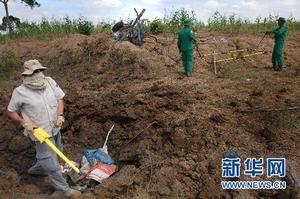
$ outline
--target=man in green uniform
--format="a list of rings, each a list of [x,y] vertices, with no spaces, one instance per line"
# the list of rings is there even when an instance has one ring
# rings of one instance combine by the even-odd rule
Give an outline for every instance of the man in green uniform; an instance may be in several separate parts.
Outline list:
[[[272,55],[272,62],[274,70],[279,71],[281,71],[283,66],[283,50],[287,34],[288,30],[287,26],[285,24],[286,21],[285,18],[281,17],[277,20],[277,23],[279,27],[276,29],[275,30],[266,32],[266,34],[274,34],[275,39],[275,43]]]
[[[193,22],[189,19],[186,19],[184,22],[184,28],[179,32],[177,44],[180,53],[181,53],[183,65],[184,67],[185,75],[189,77],[189,75],[190,77],[192,72],[193,58],[193,42],[195,41],[195,37],[190,27],[192,23]]]

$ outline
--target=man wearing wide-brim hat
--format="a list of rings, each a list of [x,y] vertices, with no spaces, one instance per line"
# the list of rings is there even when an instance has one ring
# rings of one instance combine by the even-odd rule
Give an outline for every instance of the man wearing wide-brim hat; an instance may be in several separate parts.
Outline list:
[[[20,86],[14,89],[11,99],[7,108],[7,114],[10,119],[24,127],[24,135],[29,136],[36,145],[36,155],[37,163],[28,170],[29,175],[48,175],[55,189],[64,192],[66,196],[70,196],[79,195],[81,192],[71,189],[62,175],[60,166],[58,162],[57,155],[44,143],[40,143],[32,134],[33,129],[39,127],[44,129],[50,137],[50,139],[60,150],[62,148],[60,129],[64,121],[63,113],[64,107],[63,98],[65,94],[55,81],[50,77],[45,77],[43,73],[47,68],[41,65],[41,63],[37,60],[29,60],[24,63],[24,71],[22,75],[23,82]]]
[[[285,18],[281,17],[279,17],[277,21],[278,26],[275,30],[266,32],[266,34],[273,34],[275,38],[275,43],[272,55],[272,62],[274,70],[279,71],[281,71],[283,66],[283,51],[286,38],[288,31],[288,29],[286,25],[286,21]]]

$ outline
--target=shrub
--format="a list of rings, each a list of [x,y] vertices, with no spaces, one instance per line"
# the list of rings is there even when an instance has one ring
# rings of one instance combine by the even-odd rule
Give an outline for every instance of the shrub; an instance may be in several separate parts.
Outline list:
[[[88,21],[83,18],[79,18],[78,25],[78,33],[85,35],[90,35],[92,32],[94,28],[93,24],[89,21]]]
[[[101,32],[110,33],[111,31],[111,24],[110,24],[106,22],[102,22],[98,23],[94,29],[95,32]]]
[[[172,13],[168,16],[167,17],[166,15],[164,20],[168,27],[168,31],[173,33],[177,33],[182,27],[184,23],[184,20],[188,19],[192,20],[193,24],[194,25],[195,25],[197,21],[196,22],[196,17],[194,11],[189,11],[183,8],[180,8],[182,9],[176,11]]]
[[[68,50],[67,50],[63,52],[59,60],[59,65],[69,66],[71,65],[75,65],[78,61],[79,57],[78,56],[75,52]]]
[[[0,71],[1,75],[4,75],[11,72],[12,68],[17,64],[16,57],[13,51],[9,50],[4,52],[0,55]]]
[[[160,33],[164,31],[165,30],[163,22],[159,19],[156,19],[152,21],[149,26],[150,26],[150,32],[153,33]]]
[[[137,62],[137,58],[135,54],[130,51],[126,51],[116,48],[112,48],[110,52],[107,54],[109,55],[108,62],[109,63],[112,65],[122,66],[123,65],[133,65]]]

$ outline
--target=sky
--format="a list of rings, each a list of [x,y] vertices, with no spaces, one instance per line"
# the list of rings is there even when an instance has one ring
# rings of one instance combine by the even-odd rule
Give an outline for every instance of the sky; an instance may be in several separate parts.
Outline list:
[[[241,18],[253,20],[258,16],[266,17],[270,14],[275,15],[279,15],[287,18],[292,14],[299,22],[300,18],[300,0],[217,0],[37,0],[42,6],[31,9],[19,0],[9,0],[9,8],[10,14],[23,20],[32,21],[39,21],[43,17],[49,19],[53,18],[60,19],[67,16],[73,18],[77,18],[82,15],[96,24],[102,21],[112,22],[112,20],[126,19],[135,17],[134,7],[140,12],[143,8],[147,9],[143,17],[147,19],[163,18],[165,14],[169,14],[181,8],[194,11],[198,20],[206,22],[211,15],[217,10],[222,13],[228,15],[234,13]],[[2,18],[5,14],[4,6],[0,2],[0,17]]]

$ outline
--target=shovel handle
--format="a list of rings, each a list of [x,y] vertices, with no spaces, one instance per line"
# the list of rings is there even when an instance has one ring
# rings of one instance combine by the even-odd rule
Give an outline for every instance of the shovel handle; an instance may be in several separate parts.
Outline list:
[[[80,170],[64,155],[49,139],[49,135],[41,128],[35,128],[32,133],[41,143],[45,143],[61,158],[77,173],[80,173]]]
[[[79,174],[80,172],[80,170],[65,156],[52,142],[48,139],[46,139],[45,142],[54,152],[68,164],[75,172]]]

